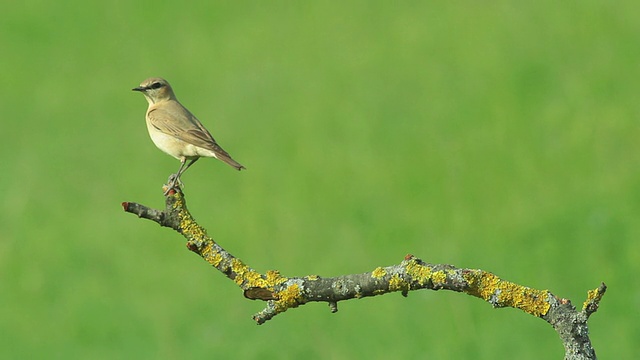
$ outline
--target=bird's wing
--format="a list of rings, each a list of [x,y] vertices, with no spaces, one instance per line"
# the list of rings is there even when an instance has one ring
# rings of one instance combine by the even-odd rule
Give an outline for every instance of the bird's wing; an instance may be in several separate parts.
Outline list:
[[[147,115],[152,126],[164,133],[183,141],[215,152],[226,156],[230,156],[216,142],[215,140],[205,127],[201,124],[199,120],[185,108],[177,102],[170,102],[150,110]]]

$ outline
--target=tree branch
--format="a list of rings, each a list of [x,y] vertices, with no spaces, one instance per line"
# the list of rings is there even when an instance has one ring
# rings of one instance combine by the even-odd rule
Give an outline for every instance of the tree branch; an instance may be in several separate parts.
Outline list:
[[[496,308],[511,307],[547,321],[558,333],[565,348],[565,359],[597,359],[588,335],[587,320],[598,308],[606,289],[605,283],[589,292],[581,310],[577,310],[568,299],[561,298],[546,290],[538,290],[510,282],[484,270],[459,268],[444,264],[429,264],[412,255],[408,255],[398,264],[385,267],[378,267],[369,272],[328,278],[312,275],[301,277],[285,277],[276,270],[271,270],[262,275],[219,246],[193,218],[187,209],[184,196],[180,188],[173,188],[166,197],[166,206],[164,210],[152,209],[140,204],[129,202],[122,202],[123,210],[177,231],[187,239],[187,248],[196,253],[243,289],[245,298],[266,301],[266,307],[252,317],[258,324],[262,324],[279,314],[310,302],[327,302],[331,312],[337,312],[339,301],[385,294],[400,291],[404,297],[411,291],[422,289],[457,291],[482,299]]]

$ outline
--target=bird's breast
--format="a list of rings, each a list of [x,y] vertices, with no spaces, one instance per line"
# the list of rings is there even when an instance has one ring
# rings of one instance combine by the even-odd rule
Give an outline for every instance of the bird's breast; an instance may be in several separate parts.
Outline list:
[[[162,151],[175,158],[180,160],[183,158],[191,159],[203,156],[208,157],[215,157],[215,154],[210,150],[199,147],[181,140],[171,135],[165,133],[155,127],[147,120],[147,126],[150,137],[155,145]]]

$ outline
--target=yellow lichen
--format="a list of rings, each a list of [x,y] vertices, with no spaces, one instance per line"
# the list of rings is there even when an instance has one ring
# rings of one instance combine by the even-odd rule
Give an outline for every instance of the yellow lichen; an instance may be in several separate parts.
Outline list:
[[[471,295],[479,297],[487,301],[495,292],[497,288],[497,285],[500,280],[497,276],[487,272],[479,270],[471,270],[463,273],[463,277],[468,284],[469,284],[467,292]]]
[[[467,292],[471,295],[477,296],[485,300],[489,300],[494,296],[496,301],[491,303],[495,306],[502,307],[511,307],[520,309],[532,315],[537,316],[545,315],[551,307],[548,301],[548,291],[532,289],[507,281],[501,279],[495,275],[481,270],[467,271],[463,276],[469,285]]]
[[[312,281],[320,280],[318,279],[321,278],[317,275],[310,275],[306,276],[306,279]]]
[[[483,272],[479,279],[480,281],[478,285],[479,294],[483,299],[488,300],[496,292],[497,288],[500,283],[501,279],[495,275],[487,272]]]
[[[260,279],[260,274],[252,270],[245,264],[241,260],[234,258],[231,263],[231,269],[235,275],[234,282],[239,285],[246,283],[250,286],[260,287],[260,284],[256,284],[256,280]]]
[[[596,289],[588,291],[588,295],[586,300],[583,304],[583,310],[586,310],[591,304],[595,303],[597,304],[601,299],[603,295],[604,294],[599,291],[599,288],[596,288]]]
[[[396,291],[405,291],[409,289],[409,284],[401,278],[398,274],[394,274],[391,278],[389,282],[389,291],[393,292]]]
[[[520,309],[532,315],[537,316],[545,315],[551,307],[548,301],[548,290],[538,290],[519,285],[506,281],[502,281],[499,285],[500,292],[498,298],[498,302],[503,305]]]
[[[425,266],[418,263],[414,260],[412,260],[407,262],[406,267],[406,273],[411,277],[411,281],[417,281],[419,285],[423,286],[430,280],[431,276],[431,268]]]
[[[198,241],[204,241],[213,242],[213,240],[207,236],[206,231],[198,224],[194,220],[185,210],[179,213],[180,222],[179,226],[183,234],[184,234],[190,239]]]
[[[435,286],[441,285],[446,283],[447,275],[446,271],[441,270],[439,271],[433,272],[431,276],[431,279]]]
[[[245,284],[244,286],[252,287],[256,287],[267,288],[268,286],[266,282],[263,278],[261,274],[249,268],[244,274],[244,278],[242,282],[237,278],[233,280],[240,285]]]
[[[378,279],[380,279],[386,275],[386,271],[381,267],[377,267],[372,273],[372,277]]]
[[[276,294],[278,299],[275,303],[276,311],[278,312],[282,312],[290,308],[298,306],[301,301],[301,292],[298,284],[293,284]]]
[[[214,251],[213,250],[212,244],[209,243],[204,246],[200,252],[202,258],[215,267],[217,267],[223,259],[222,255],[218,252]]]
[[[276,285],[286,282],[289,279],[280,275],[279,271],[275,270],[269,270],[271,271],[267,271],[266,275],[266,279],[265,279],[268,286],[272,288]]]

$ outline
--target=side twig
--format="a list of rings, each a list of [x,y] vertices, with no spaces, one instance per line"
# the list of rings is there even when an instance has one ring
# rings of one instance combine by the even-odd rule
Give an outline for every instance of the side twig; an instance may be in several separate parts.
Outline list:
[[[270,270],[262,275],[225,250],[207,235],[206,230],[195,221],[187,209],[184,195],[179,188],[169,190],[164,211],[152,209],[140,204],[129,202],[121,203],[124,210],[177,231],[187,239],[187,248],[196,253],[243,289],[245,298],[266,301],[266,307],[252,317],[258,324],[262,324],[279,314],[310,302],[327,302],[331,312],[338,312],[338,301],[386,294],[399,291],[406,297],[409,291],[423,289],[456,291],[482,299],[496,308],[511,307],[540,318],[551,324],[558,333],[565,348],[565,359],[597,359],[588,334],[587,319],[596,312],[607,288],[604,283],[589,292],[581,310],[577,310],[568,299],[561,298],[546,290],[538,290],[510,282],[484,270],[459,268],[444,264],[429,264],[412,255],[407,255],[399,264],[376,268],[369,272],[328,278],[312,275],[301,277],[285,277],[276,270]]]

